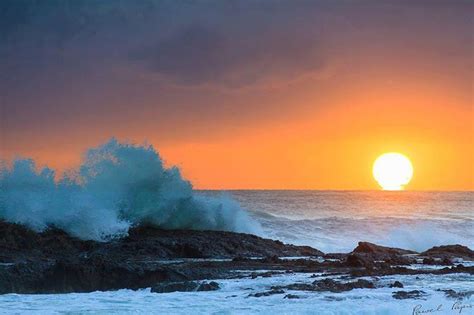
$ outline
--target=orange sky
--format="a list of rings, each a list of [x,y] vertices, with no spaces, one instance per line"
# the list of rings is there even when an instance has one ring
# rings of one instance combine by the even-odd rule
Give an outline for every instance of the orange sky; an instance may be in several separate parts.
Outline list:
[[[198,188],[302,189],[379,189],[371,174],[372,162],[382,153],[395,151],[408,155],[414,166],[414,177],[405,189],[422,190],[474,190],[473,107],[446,106],[454,97],[445,91],[408,90],[400,96],[390,95],[389,91],[378,91],[368,88],[336,100],[337,104],[329,110],[310,112],[293,121],[281,121],[251,128],[246,132],[230,139],[219,139],[212,143],[197,142],[174,146],[166,145],[160,149],[166,161],[177,164],[182,168],[185,175],[193,181]],[[384,103],[381,107],[379,103],[382,96]]]

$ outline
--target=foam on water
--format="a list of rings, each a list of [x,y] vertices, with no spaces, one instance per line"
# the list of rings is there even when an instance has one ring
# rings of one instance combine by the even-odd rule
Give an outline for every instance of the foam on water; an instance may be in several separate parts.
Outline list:
[[[206,229],[258,233],[259,227],[234,200],[223,195],[207,196],[195,194],[190,183],[183,179],[177,167],[165,168],[160,157],[153,147],[121,143],[113,139],[107,143],[87,151],[82,165],[76,170],[68,172],[56,183],[54,171],[48,168],[37,169],[33,160],[27,159],[18,159],[8,166],[4,162],[0,168],[0,218],[10,222],[23,224],[38,231],[54,226],[62,229],[75,236],[85,239],[105,240],[125,235],[130,227],[137,224],[148,224],[167,229]]]
[[[441,304],[441,310],[436,314],[459,314],[459,310],[452,309],[454,304],[469,306],[474,304],[472,297],[459,302],[452,299],[447,299],[441,290],[450,289],[457,291],[466,291],[473,290],[474,276],[466,274],[458,274],[439,276],[428,275],[410,276],[392,276],[380,277],[378,280],[367,278],[376,282],[378,289],[356,289],[342,293],[297,291],[287,290],[286,293],[257,298],[247,296],[251,293],[267,291],[271,286],[286,285],[297,282],[309,283],[315,280],[308,274],[283,274],[267,278],[224,280],[218,280],[222,289],[211,292],[179,292],[159,294],[151,293],[150,289],[136,290],[123,290],[103,292],[37,295],[20,295],[14,294],[0,295],[0,314],[78,314],[220,314],[323,314],[327,315],[344,314],[384,314],[389,315],[412,314],[415,307],[421,304],[421,310],[436,308]],[[393,291],[423,290],[426,294],[422,299],[397,300],[392,297]],[[402,289],[388,288],[389,284],[396,280],[400,281],[406,286]],[[460,314],[473,314],[474,308],[464,308]],[[284,295],[289,294],[299,295],[300,299],[285,299]]]

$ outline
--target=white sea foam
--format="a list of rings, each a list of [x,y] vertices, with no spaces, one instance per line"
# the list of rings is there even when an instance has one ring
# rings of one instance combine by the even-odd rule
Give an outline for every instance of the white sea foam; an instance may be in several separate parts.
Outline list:
[[[302,282],[309,283],[315,280],[308,274],[282,274],[267,278],[224,280],[218,280],[221,290],[210,292],[180,292],[159,294],[151,293],[150,289],[136,290],[123,290],[103,292],[35,295],[20,295],[14,294],[0,295],[0,314],[173,314],[322,314],[326,315],[345,314],[382,314],[391,315],[412,314],[415,307],[419,306],[421,310],[436,308],[441,304],[441,311],[434,314],[459,314],[459,310],[451,310],[456,300],[446,298],[444,293],[438,290],[452,289],[458,291],[466,291],[473,290],[474,276],[466,274],[458,274],[438,276],[431,275],[407,276],[391,276],[381,277],[376,281],[377,289],[357,289],[341,293],[296,291],[288,290],[283,294],[277,294],[261,298],[247,297],[251,293],[266,291],[272,286]],[[392,296],[393,292],[401,290],[422,290],[427,294],[421,299],[396,300]],[[402,289],[388,288],[389,284],[396,280],[400,281],[406,286]],[[462,300],[458,305],[474,305],[473,297]],[[283,297],[288,293],[300,296],[300,299],[288,299]],[[461,314],[473,314],[473,308],[465,308]]]

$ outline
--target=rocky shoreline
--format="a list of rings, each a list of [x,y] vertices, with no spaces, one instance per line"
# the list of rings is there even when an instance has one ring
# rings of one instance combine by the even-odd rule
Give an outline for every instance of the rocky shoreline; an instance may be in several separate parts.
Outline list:
[[[456,273],[474,274],[474,265],[466,262],[474,262],[474,251],[462,245],[451,245],[435,247],[421,253],[362,242],[350,253],[324,253],[308,246],[296,246],[247,234],[215,231],[161,230],[150,227],[138,227],[130,230],[128,237],[107,242],[83,241],[68,235],[61,230],[52,229],[39,234],[22,226],[0,221],[0,294],[13,293],[57,293],[102,291],[106,290],[152,288],[152,292],[197,291],[219,290],[219,283],[210,280],[269,277],[285,273],[313,273],[318,275],[316,280],[279,287],[275,286],[264,292],[251,293],[253,297],[258,297],[286,293],[286,291],[341,292],[359,288],[377,288],[377,283],[360,277],[378,277],[390,275],[408,275],[429,274],[440,275]],[[396,299],[422,297],[422,292],[402,291],[403,284],[396,281],[391,285],[399,291],[393,292]],[[471,294],[468,292],[449,292],[445,294]],[[284,298],[298,298],[290,293]],[[344,281],[331,279],[336,275]],[[413,268],[414,264],[421,267]]]

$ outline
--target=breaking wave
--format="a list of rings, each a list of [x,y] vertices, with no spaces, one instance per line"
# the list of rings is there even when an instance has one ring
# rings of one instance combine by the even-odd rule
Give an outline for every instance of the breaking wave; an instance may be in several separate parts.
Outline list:
[[[49,168],[38,169],[32,159],[17,159],[9,165],[0,165],[0,219],[25,225],[37,231],[41,231],[51,227],[57,227],[76,237],[104,241],[112,238],[125,236],[131,226],[142,224],[147,224],[166,229],[226,230],[239,232],[258,233],[259,227],[234,200],[226,196],[205,196],[194,193],[190,182],[182,178],[179,169],[175,167],[165,168],[162,159],[152,146],[142,146],[112,140],[96,148],[89,149],[86,153],[82,165],[77,169],[67,173],[55,182],[55,172]]]

